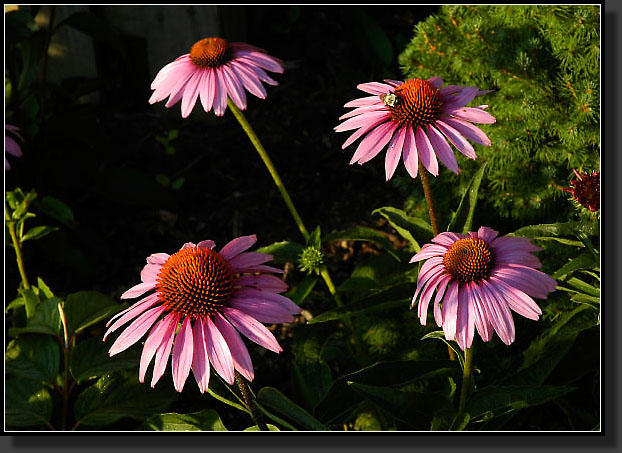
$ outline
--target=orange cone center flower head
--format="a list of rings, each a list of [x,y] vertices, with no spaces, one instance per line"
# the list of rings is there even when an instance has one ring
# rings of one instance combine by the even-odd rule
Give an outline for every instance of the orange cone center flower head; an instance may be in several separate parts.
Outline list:
[[[443,257],[443,264],[448,273],[462,284],[471,282],[475,282],[488,277],[495,264],[494,254],[491,248],[484,240],[477,238],[466,238],[457,241],[451,245]]]
[[[387,95],[383,95],[382,99],[388,108],[394,121],[398,121],[402,125],[409,125],[413,127],[422,126],[433,123],[439,116],[442,111],[442,102],[441,97],[437,89],[430,84],[427,80],[419,79],[410,79],[395,88],[394,93]]]
[[[224,257],[219,253],[209,249],[200,247],[191,247],[180,250],[170,257],[162,267],[157,280],[157,290],[159,297],[170,310],[186,316],[197,318],[203,318],[207,315],[213,315],[221,311],[232,292],[234,285],[234,276],[230,266]]]
[[[202,68],[216,68],[228,62],[231,58],[231,54],[228,43],[225,39],[219,38],[205,38],[195,43],[192,47],[190,53],[190,59],[195,66]]]

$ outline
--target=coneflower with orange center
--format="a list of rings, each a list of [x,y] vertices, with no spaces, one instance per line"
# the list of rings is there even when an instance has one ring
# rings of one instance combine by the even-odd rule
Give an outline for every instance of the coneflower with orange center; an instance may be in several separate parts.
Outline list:
[[[229,384],[233,384],[236,371],[250,382],[254,377],[252,361],[240,333],[255,343],[277,353],[282,350],[274,336],[261,322],[276,323],[291,322],[301,310],[295,303],[280,294],[287,289],[287,285],[273,274],[283,271],[265,264],[272,259],[271,255],[247,251],[256,241],[256,235],[233,239],[219,251],[215,251],[215,243],[209,239],[198,244],[187,243],[175,254],[158,253],[150,255],[141,273],[142,282],[126,291],[120,298],[134,298],[149,292],[147,296],[113,317],[108,324],[104,340],[113,332],[132,321],[119,336],[108,351],[111,356],[125,350],[136,343],[149,331],[143,347],[139,370],[139,380],[143,383],[149,364],[155,359],[151,382],[153,388],[165,371],[172,349],[172,376],[175,389],[181,393],[191,369],[202,393],[208,389],[211,364],[216,372]]]
[[[154,92],[149,100],[151,104],[159,102],[168,97],[165,107],[170,107],[181,100],[181,117],[186,118],[193,109],[199,96],[204,109],[207,113],[213,108],[216,115],[223,116],[226,109],[229,97],[239,109],[245,110],[247,105],[245,90],[264,100],[267,94],[262,82],[272,85],[279,85],[265,71],[282,73],[284,69],[281,60],[268,55],[266,51],[248,44],[237,42],[230,42],[218,37],[211,37],[200,40],[193,45],[189,53],[181,56],[161,69],[151,84],[151,88]]]
[[[385,163],[385,172],[387,182],[393,176],[401,157],[407,171],[414,179],[417,175],[419,159],[429,173],[438,176],[438,159],[453,172],[458,173],[459,169],[456,157],[449,144],[450,143],[463,154],[472,159],[476,158],[475,150],[468,140],[490,147],[491,142],[484,132],[471,123],[493,124],[496,119],[484,110],[489,106],[465,107],[476,97],[491,91],[481,91],[475,86],[466,87],[453,85],[442,87],[443,81],[439,76],[428,79],[411,79],[404,82],[389,80],[385,83],[371,82],[358,85],[358,89],[372,95],[347,102],[344,107],[355,107],[355,109],[341,116],[339,120],[346,120],[334,129],[338,132],[358,129],[341,145],[344,149],[363,136],[350,162],[362,164],[371,160],[388,145]]]

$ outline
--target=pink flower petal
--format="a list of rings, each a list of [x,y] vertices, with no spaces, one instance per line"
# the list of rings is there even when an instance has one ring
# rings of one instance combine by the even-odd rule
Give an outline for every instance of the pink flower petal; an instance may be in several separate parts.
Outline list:
[[[345,104],[344,107],[348,108],[351,107],[360,107],[378,104],[383,104],[377,95],[369,96],[352,100]]]
[[[248,68],[241,64],[236,64],[236,60],[230,62],[230,66],[234,71],[237,75],[239,79],[246,89],[252,94],[261,99],[266,99],[267,94],[265,89],[259,80],[256,74],[249,70]]]
[[[184,92],[182,100],[181,109],[182,118],[187,118],[193,109],[196,103],[199,94],[200,88],[200,82],[202,78],[202,72],[195,72],[184,88]]]
[[[463,136],[468,139],[476,143],[486,146],[491,146],[491,142],[487,135],[480,129],[472,124],[460,119],[447,116],[443,117],[443,122],[451,126]]]
[[[455,242],[465,237],[466,235],[449,232],[442,232],[432,239],[432,242],[449,247]]]
[[[386,107],[382,102],[378,102],[378,103],[361,107],[356,108],[350,111],[339,117],[339,121],[349,118],[363,115],[364,114],[382,111],[386,113],[388,111]]]
[[[448,114],[455,117],[471,122],[483,124],[492,124],[496,122],[495,118],[491,115],[483,110],[478,108],[463,107],[444,111],[444,113]]]
[[[235,286],[244,287],[254,287],[260,290],[276,293],[282,293],[288,289],[288,285],[284,281],[277,277],[272,275],[244,275],[237,278],[235,282]]]
[[[241,337],[235,329],[223,316],[218,313],[215,317],[214,322],[229,347],[233,363],[236,370],[249,381],[254,380],[254,371],[251,359],[247,349]]]
[[[200,99],[205,112],[209,112],[212,108],[216,91],[215,71],[211,68],[205,70],[202,75],[201,85],[200,90]]]
[[[224,82],[227,87],[227,91],[233,101],[240,110],[246,110],[247,102],[244,88],[236,75],[230,67],[224,64],[221,68]]]
[[[470,285],[465,285],[459,290],[458,299],[457,326],[456,340],[463,351],[471,347],[474,336],[475,328],[474,300]]]
[[[274,256],[266,254],[257,252],[243,252],[234,257],[229,260],[229,264],[231,268],[234,273],[249,271],[253,268],[257,266],[272,260]]]
[[[348,119],[333,129],[337,132],[341,132],[365,127],[369,125],[369,124],[382,122],[390,120],[390,114],[385,110],[375,110],[375,109],[363,113],[355,117]]]
[[[394,132],[398,126],[393,122],[387,122],[380,125],[366,136],[361,142],[349,164],[356,162],[361,165],[369,161],[379,154],[391,139]]]
[[[362,91],[372,94],[378,95],[381,94],[387,94],[393,90],[393,86],[387,84],[376,82],[368,82],[370,83],[365,83],[357,85],[357,88]]]
[[[393,175],[396,169],[401,157],[406,134],[406,129],[403,127],[398,127],[395,132],[388,146],[385,162],[385,171],[386,181],[389,181]]]
[[[139,296],[155,288],[155,285],[153,281],[143,282],[134,286],[123,293],[120,298],[123,299],[134,298]]]
[[[218,374],[230,385],[234,383],[234,366],[230,350],[224,338],[221,333],[208,316],[204,321],[204,330],[208,348],[207,349],[208,356],[211,363]]]
[[[427,134],[432,146],[436,153],[439,159],[448,169],[458,175],[459,169],[457,160],[449,145],[439,131],[431,125],[427,125]]]
[[[135,320],[124,330],[111,347],[109,351],[109,355],[112,356],[127,349],[137,342],[151,327],[162,313],[167,309],[163,306],[158,306],[147,311]]]
[[[180,317],[178,314],[174,314],[161,342],[156,351],[156,355],[152,377],[151,385],[152,389],[163,375],[167,365],[170,352],[177,327]]]
[[[261,322],[268,323],[286,323],[293,322],[294,316],[282,307],[273,303],[262,301],[254,301],[246,299],[240,299],[232,298],[229,302],[229,306],[239,310],[251,316]]]
[[[431,84],[434,88],[438,89],[442,86],[443,82],[443,80],[442,78],[438,76],[435,76],[427,80],[427,82]]]
[[[499,336],[502,341],[507,345],[511,344],[515,338],[515,328],[512,316],[509,308],[506,302],[496,289],[485,280],[480,281],[480,295],[481,293],[484,309],[486,310],[488,319]]]
[[[174,386],[177,391],[181,392],[188,377],[193,359],[193,336],[190,318],[186,317],[183,321],[174,343],[172,357],[172,373]]]
[[[203,318],[197,318],[193,326],[193,351],[192,370],[201,393],[208,391],[210,375],[210,365],[207,349],[207,339],[205,336]]]
[[[448,285],[452,280],[451,276],[445,275],[440,281],[434,301],[433,309],[435,322],[436,322],[437,326],[441,327],[443,322],[443,317],[441,309],[439,304],[443,298],[446,289]],[[425,324],[425,317],[422,312],[421,320],[422,324]]]
[[[139,370],[139,382],[144,383],[146,371],[156,352],[161,343],[167,338],[167,332],[170,332],[171,324],[176,319],[176,315],[171,312],[158,322],[152,329],[145,342],[141,356]]]
[[[232,298],[249,300],[268,301],[281,307],[289,313],[294,314],[298,314],[301,312],[301,308],[288,298],[282,295],[250,288],[239,288],[232,294]]]
[[[107,326],[118,317],[120,317],[107,331],[102,339],[105,341],[108,335],[146,311],[154,305],[161,302],[157,293],[148,296],[124,310],[118,313],[108,321]]]
[[[252,235],[244,236],[236,238],[227,243],[221,250],[220,253],[223,257],[229,260],[233,258],[241,253],[245,251],[255,244],[257,240],[257,236],[254,234]]]
[[[444,105],[443,106],[445,110],[453,109],[459,107],[465,106],[475,98],[479,92],[478,88],[474,86],[470,86],[468,87],[463,87],[462,91],[455,95],[451,96],[447,96],[443,98]]]
[[[416,178],[418,171],[418,153],[415,141],[415,137],[411,126],[410,125],[406,127],[405,133],[405,137],[403,147],[403,161],[406,169],[412,178]]]
[[[156,264],[163,265],[170,257],[171,256],[165,253],[157,253],[155,254],[151,254],[147,259],[147,263],[152,264]]]
[[[206,240],[199,242],[197,245],[198,247],[207,249],[211,250],[214,249],[216,245],[214,241],[210,240]]]
[[[443,299],[442,311],[443,321],[442,325],[446,340],[450,341],[455,339],[456,333],[456,325],[457,319],[459,284],[457,281],[453,281],[449,287]]]
[[[448,249],[446,246],[433,244],[425,244],[418,253],[417,253],[411,258],[410,263],[416,262],[436,256],[441,256],[446,253]]]
[[[494,277],[490,277],[490,281],[491,285],[495,285],[499,288],[499,293],[503,295],[510,309],[516,312],[522,316],[534,320],[538,320],[542,312],[540,308],[533,299],[523,292],[507,284],[501,280]]]
[[[273,335],[266,327],[250,316],[240,311],[233,308],[225,307],[223,310],[226,318],[235,328],[252,341],[267,349],[277,353],[281,353],[282,349]]]
[[[215,114],[218,116],[223,116],[227,106],[228,91],[226,85],[224,81],[224,77],[221,71],[215,69],[214,74],[217,88],[215,93],[214,106],[213,106]]]
[[[376,117],[376,119],[370,122],[365,122],[365,124],[358,130],[348,137],[348,139],[342,144],[342,149],[344,149],[366,133],[370,130],[384,123],[389,119],[387,115],[383,115]]]
[[[440,120],[436,120],[436,124],[441,131],[458,150],[463,154],[472,159],[476,159],[476,155],[474,150],[471,144],[456,130],[447,124]]]
[[[415,133],[415,141],[418,154],[423,165],[432,175],[437,176],[438,174],[438,164],[435,151],[431,144],[427,135],[419,125]]]

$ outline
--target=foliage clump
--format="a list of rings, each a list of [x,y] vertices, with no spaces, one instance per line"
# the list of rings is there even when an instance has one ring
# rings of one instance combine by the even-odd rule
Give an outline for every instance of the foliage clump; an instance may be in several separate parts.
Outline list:
[[[497,119],[497,123],[484,129],[492,142],[492,147],[477,146],[477,161],[460,158],[461,173],[456,178],[455,190],[460,193],[482,160],[489,162],[483,201],[497,211],[501,217],[526,222],[542,217],[543,212],[550,211],[560,217],[567,213],[568,205],[560,202],[564,195],[558,188],[566,186],[574,168],[591,170],[599,168],[600,133],[599,77],[600,57],[600,8],[596,6],[565,5],[479,6],[443,6],[439,12],[416,25],[414,37],[398,60],[406,77],[428,78],[439,74],[446,84],[471,85],[496,91],[476,99],[489,105],[489,112]]]

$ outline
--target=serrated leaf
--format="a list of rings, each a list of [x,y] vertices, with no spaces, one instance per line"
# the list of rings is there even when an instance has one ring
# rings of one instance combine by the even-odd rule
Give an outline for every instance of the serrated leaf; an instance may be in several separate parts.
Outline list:
[[[373,211],[372,214],[381,214],[397,232],[410,243],[413,252],[418,252],[420,249],[420,243],[429,243],[434,236],[432,227],[428,222],[420,218],[409,216],[402,210],[392,207],[382,207]]]
[[[18,427],[39,426],[47,424],[51,418],[53,407],[52,398],[47,389],[35,381],[10,378],[5,381],[5,424],[8,426]]]
[[[128,304],[118,304],[114,300],[103,294],[95,291],[81,291],[68,295],[64,305],[64,309],[67,320],[67,324],[68,332],[70,336],[74,333],[78,333],[88,327],[112,316],[123,308]]]
[[[275,410],[297,424],[305,430],[322,431],[329,429],[321,423],[305,410],[293,402],[278,390],[271,387],[263,387],[259,392],[257,396],[258,403],[265,407]]]
[[[9,344],[5,353],[5,366],[6,372],[20,378],[32,380],[39,382],[54,382],[59,371],[60,363],[60,348],[57,339],[49,336],[36,334],[29,334],[13,340]]]
[[[282,264],[289,262],[296,263],[300,254],[305,247],[301,244],[296,242],[282,241],[284,242],[279,242],[256,249],[257,252],[269,254],[273,256],[273,263]]]
[[[158,414],[150,417],[136,430],[149,431],[228,431],[216,411],[210,409],[206,409],[201,411],[188,414],[170,413]]]
[[[534,386],[526,385],[524,386],[489,386],[476,390],[470,397],[467,403],[467,410],[471,415],[473,420],[487,420],[504,415],[512,411],[545,403],[560,397],[576,389],[572,387],[545,385],[536,385]]]
[[[82,425],[93,426],[106,426],[126,417],[140,420],[145,419],[155,413],[166,409],[178,396],[169,387],[163,386],[152,389],[147,385],[139,383],[135,372],[124,374],[120,373],[107,375],[101,378],[93,385],[85,389],[78,397],[75,403],[74,410],[75,419]]]
[[[468,185],[455,214],[447,227],[447,231],[466,234],[471,230],[474,213],[478,198],[478,194],[481,183],[487,164],[488,163],[484,163],[475,174]]]
[[[109,356],[108,352],[110,345],[103,342],[101,338],[92,337],[76,344],[71,351],[69,361],[69,370],[74,379],[79,383],[83,383],[94,377],[99,377],[114,371],[124,369],[137,367],[140,361],[141,351],[137,348],[131,348],[111,357]]]

